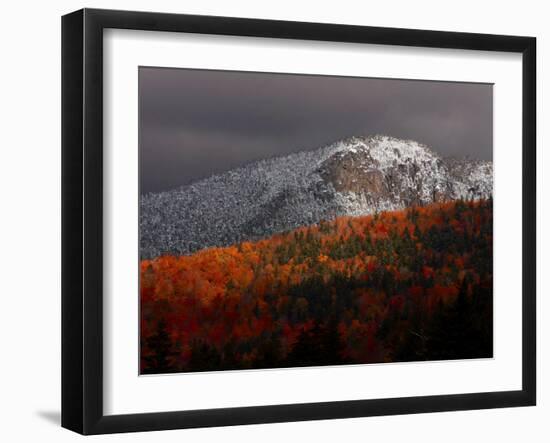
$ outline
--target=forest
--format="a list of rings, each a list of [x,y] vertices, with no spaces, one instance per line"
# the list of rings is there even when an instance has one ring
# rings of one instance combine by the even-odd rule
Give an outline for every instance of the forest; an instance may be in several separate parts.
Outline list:
[[[343,217],[279,234],[254,242],[245,242],[228,247],[204,249],[190,255],[158,257],[140,262],[140,370],[142,374],[416,361],[486,358],[493,356],[493,226],[492,199],[440,203],[357,217]]]

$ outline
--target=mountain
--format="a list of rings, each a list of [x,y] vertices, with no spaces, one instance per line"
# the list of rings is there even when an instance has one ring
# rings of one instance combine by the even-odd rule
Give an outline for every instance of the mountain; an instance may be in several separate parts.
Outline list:
[[[347,138],[321,148],[263,160],[169,191],[144,195],[140,199],[140,251],[142,259],[167,254],[188,254],[205,247],[230,245],[246,240],[255,240],[269,235],[345,215],[364,215],[376,212],[465,198],[486,198],[492,195],[492,162],[444,159],[426,146],[410,140],[402,140],[386,136]]]

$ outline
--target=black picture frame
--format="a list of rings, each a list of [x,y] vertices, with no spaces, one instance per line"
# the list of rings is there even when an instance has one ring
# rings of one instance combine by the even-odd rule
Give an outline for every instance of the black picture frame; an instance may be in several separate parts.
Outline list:
[[[525,37],[371,27],[173,14],[83,9],[64,16],[62,20],[62,426],[82,434],[95,434],[294,421],[525,406],[536,405],[536,115],[536,38]],[[522,122],[523,194],[522,235],[522,389],[516,391],[475,393],[264,406],[117,415],[103,415],[102,275],[103,255],[103,186],[102,182],[103,166],[103,30],[108,28],[293,39],[506,52],[522,54],[523,75]]]

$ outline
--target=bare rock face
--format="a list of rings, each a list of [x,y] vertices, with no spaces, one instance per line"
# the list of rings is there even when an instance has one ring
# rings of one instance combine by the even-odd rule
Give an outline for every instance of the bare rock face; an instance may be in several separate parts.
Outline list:
[[[321,176],[326,182],[331,184],[337,192],[347,192],[364,193],[368,195],[373,195],[389,198],[392,184],[388,181],[383,173],[372,164],[372,160],[364,155],[356,153],[338,153],[324,162],[318,171]]]
[[[143,196],[140,201],[140,251],[143,259],[165,254],[188,254],[205,247],[224,246],[247,240],[254,240],[283,231],[344,215],[363,215],[375,212],[462,198],[486,198],[492,195],[492,163],[467,160],[444,160],[427,147],[416,142],[384,136],[352,137],[318,149],[260,161],[225,173],[213,176],[171,191]]]
[[[318,173],[341,194],[353,194],[364,197],[373,208],[400,207],[446,201],[461,197],[466,197],[466,193],[453,182],[460,182],[461,173],[456,169],[456,173],[451,178],[448,164],[428,148],[413,141],[405,141],[380,136],[368,138],[352,138],[347,141],[353,148],[337,152],[323,163]]]

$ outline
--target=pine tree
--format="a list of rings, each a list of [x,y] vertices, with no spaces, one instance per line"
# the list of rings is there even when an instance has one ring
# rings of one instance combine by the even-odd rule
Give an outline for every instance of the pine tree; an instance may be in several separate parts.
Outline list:
[[[157,323],[156,333],[147,339],[147,347],[152,351],[152,355],[145,358],[147,364],[148,372],[155,373],[171,372],[177,368],[171,367],[170,360],[175,354],[172,349],[172,344],[166,328],[166,322],[161,318]]]

